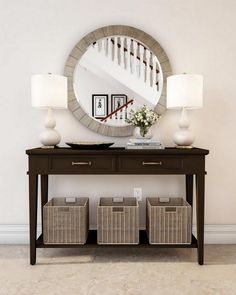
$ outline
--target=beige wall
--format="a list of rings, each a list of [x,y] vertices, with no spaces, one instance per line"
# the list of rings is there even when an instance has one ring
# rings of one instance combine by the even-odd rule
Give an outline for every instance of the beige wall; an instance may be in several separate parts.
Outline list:
[[[236,175],[234,167],[236,160],[235,146],[236,142],[236,118],[235,114],[236,102],[235,88],[236,80],[236,38],[235,34],[236,20],[236,2],[232,0],[148,0],[144,1],[110,0],[91,1],[73,0],[41,0],[37,1],[23,0],[1,0],[0,5],[0,119],[1,141],[0,190],[0,224],[26,224],[28,220],[28,211],[27,160],[24,149],[39,146],[38,136],[46,112],[31,108],[30,99],[30,75],[36,73],[62,73],[67,56],[76,42],[87,33],[101,26],[112,24],[131,25],[146,31],[159,41],[169,56],[174,73],[199,73],[204,75],[204,106],[202,110],[191,111],[192,128],[196,135],[196,146],[210,149],[210,154],[207,159],[206,200],[206,224],[236,224]],[[134,185],[142,187],[145,196],[165,195],[180,196],[184,194],[183,177],[151,176],[75,176],[67,177],[60,176],[51,178],[50,196],[77,195],[89,196],[93,199],[91,207],[95,208],[95,201],[99,196],[122,195],[132,194]],[[96,140],[105,139],[83,127],[71,114],[68,110],[55,112],[58,126],[64,141],[77,140]],[[172,144],[171,138],[176,126],[179,115],[178,111],[167,111],[155,128],[155,135],[161,138],[167,146]],[[117,144],[124,144],[126,139],[113,138]],[[95,211],[92,211],[92,224],[95,223]]]

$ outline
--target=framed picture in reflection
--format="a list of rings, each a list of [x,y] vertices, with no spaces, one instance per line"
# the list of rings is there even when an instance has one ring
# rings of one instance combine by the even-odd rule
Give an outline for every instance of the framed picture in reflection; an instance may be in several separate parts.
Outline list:
[[[92,97],[92,116],[97,119],[101,119],[105,118],[108,114],[108,95],[106,94],[93,94]]]
[[[123,94],[112,94],[111,97],[111,111],[114,111],[121,107],[125,104],[127,103],[127,95]]]

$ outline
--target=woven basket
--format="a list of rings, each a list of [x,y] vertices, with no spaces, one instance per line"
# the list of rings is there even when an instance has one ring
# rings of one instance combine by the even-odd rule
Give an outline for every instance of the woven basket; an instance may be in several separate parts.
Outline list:
[[[98,206],[97,219],[97,234],[97,244],[139,244],[139,206],[137,200],[134,198],[124,198],[122,202],[116,202],[111,198],[101,198]]]
[[[191,244],[192,230],[191,206],[182,198],[162,198],[147,198],[146,200],[147,204],[146,208],[147,212],[146,216],[147,220],[146,222],[147,232],[150,244]]]
[[[44,221],[43,230],[44,244],[85,244],[87,239],[89,227],[89,198],[75,198],[75,202],[67,202],[65,198],[53,198],[44,206],[43,211],[43,217]]]

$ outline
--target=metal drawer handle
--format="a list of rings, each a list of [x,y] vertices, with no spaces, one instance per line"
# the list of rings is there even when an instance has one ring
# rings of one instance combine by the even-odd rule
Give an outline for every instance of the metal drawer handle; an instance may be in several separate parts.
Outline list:
[[[91,166],[92,164],[92,162],[90,161],[86,161],[88,162],[72,162],[72,166]]]
[[[151,165],[156,166],[154,165],[158,166],[161,166],[162,164],[162,162],[161,161],[157,162],[147,162],[143,161],[142,164],[144,166],[149,166],[147,165],[153,166]]]

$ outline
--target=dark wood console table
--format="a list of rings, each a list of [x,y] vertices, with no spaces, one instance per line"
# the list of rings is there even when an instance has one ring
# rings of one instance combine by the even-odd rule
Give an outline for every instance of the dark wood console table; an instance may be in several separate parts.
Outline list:
[[[185,149],[167,148],[163,150],[126,150],[123,148],[111,148],[104,150],[77,150],[69,148],[63,148],[47,149],[38,148],[25,151],[29,157],[29,202],[30,224],[30,262],[33,266],[36,262],[36,248],[57,247],[85,247],[96,243],[96,230],[90,230],[86,245],[44,245],[42,233],[37,239],[37,219],[38,189],[38,176],[41,175],[41,209],[48,202],[48,176],[53,175],[62,174],[66,175],[73,174],[103,174],[116,175],[121,174],[132,175],[136,174],[157,175],[185,175],[186,181],[186,199],[192,206],[193,202],[193,178],[195,175],[196,183],[196,206],[197,228],[197,240],[192,234],[192,243],[189,245],[149,245],[145,231],[140,231],[140,244],[134,247],[168,247],[197,248],[198,254],[198,262],[201,266],[204,262],[204,199],[205,161],[205,157],[209,152],[208,150],[196,148],[190,149]]]

